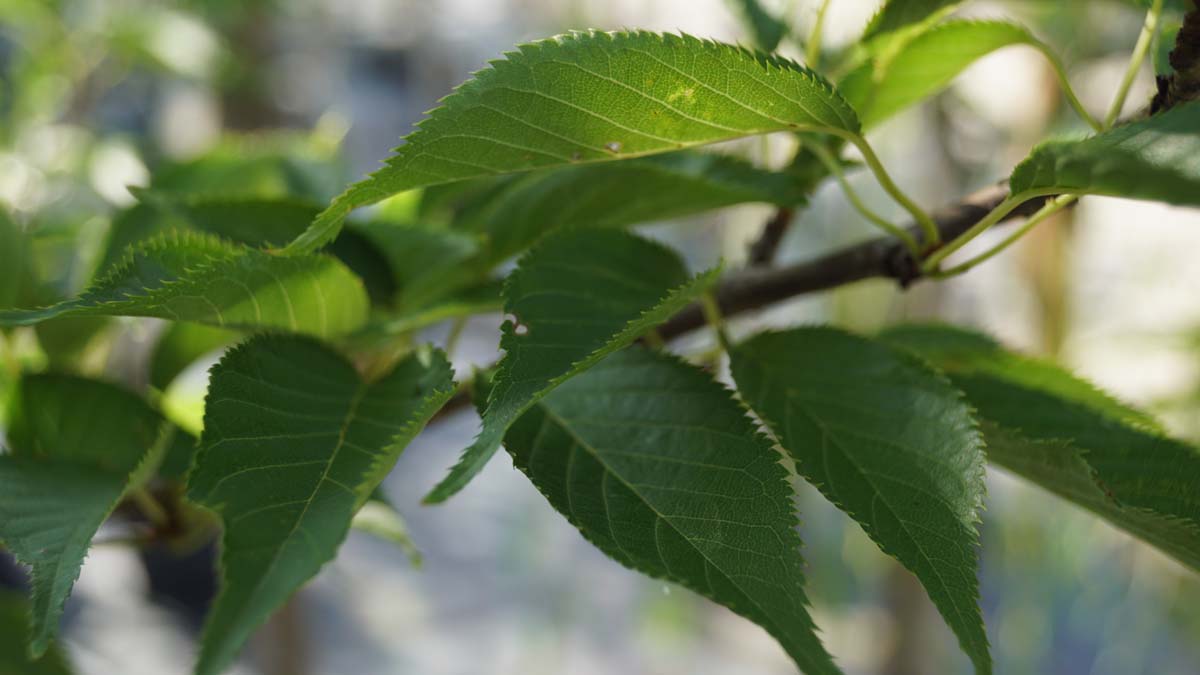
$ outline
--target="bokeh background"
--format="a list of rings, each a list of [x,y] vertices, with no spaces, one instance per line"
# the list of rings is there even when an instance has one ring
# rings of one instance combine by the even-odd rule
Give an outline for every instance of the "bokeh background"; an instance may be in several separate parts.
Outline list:
[[[32,237],[42,280],[58,294],[72,294],[91,277],[113,216],[134,201],[128,189],[171,167],[212,166],[250,156],[290,162],[287,181],[266,167],[255,190],[327,199],[382,160],[422,113],[474,70],[518,43],[575,28],[679,30],[727,41],[750,41],[735,9],[722,0],[279,0],[0,0],[0,204]],[[782,651],[759,628],[683,590],[636,576],[592,549],[500,454],[478,480],[447,505],[426,509],[417,502],[474,435],[478,418],[468,411],[435,424],[407,450],[385,488],[407,519],[425,563],[418,568],[393,545],[355,532],[339,557],[254,640],[237,672],[270,675],[409,673],[424,675],[780,674],[794,672]],[[826,321],[869,332],[896,320],[937,318],[978,326],[1016,347],[1059,359],[1123,398],[1157,412],[1179,436],[1200,439],[1200,214],[1154,205],[1089,197],[1013,249],[965,277],[900,292],[886,282],[868,282],[781,305],[736,323],[734,329]],[[1107,675],[1200,673],[1200,578],[1100,521],[1000,471],[992,471],[982,530],[982,602],[998,672]],[[980,61],[933,101],[897,117],[871,136],[898,181],[929,208],[1001,178],[1041,137],[1082,130],[1063,104],[1047,62],[1031,49],[1015,46]],[[811,598],[827,645],[849,673],[966,673],[969,666],[914,579],[876,550],[859,528],[806,487],[799,500]],[[102,545],[91,552],[69,607],[64,644],[78,672],[168,675],[189,671],[197,620],[186,599],[154,598],[152,582],[135,549]],[[1134,2],[972,2],[963,13],[1020,19],[1058,49],[1086,106],[1102,116],[1142,22]],[[153,321],[119,321],[9,334],[3,356],[39,368],[71,353],[74,367],[122,380],[144,365],[136,359],[159,329]],[[643,229],[683,250],[697,269],[720,258],[736,266],[770,210],[751,205]],[[799,260],[875,234],[829,185],[799,217],[784,243],[782,260]],[[499,315],[472,319],[454,355],[460,371],[496,359]],[[832,2],[825,41],[834,49],[851,41],[877,7],[872,0]],[[205,363],[166,393],[176,417],[195,422]],[[765,1],[804,34],[815,18],[816,1]],[[767,165],[783,162],[786,138],[729,146]],[[873,207],[891,217],[901,215],[865,175],[852,180]],[[1147,63],[1130,98],[1130,111],[1146,102],[1154,79]],[[0,400],[12,384],[12,368],[0,368]],[[679,348],[703,349],[703,335]],[[428,334],[444,341],[446,326]]]

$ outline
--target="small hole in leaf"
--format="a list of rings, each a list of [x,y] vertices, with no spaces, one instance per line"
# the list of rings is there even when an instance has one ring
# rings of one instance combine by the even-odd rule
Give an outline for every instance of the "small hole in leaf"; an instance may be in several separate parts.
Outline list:
[[[605,148],[611,152],[615,153],[619,153],[623,147],[621,142],[617,141],[611,141],[605,144]]]

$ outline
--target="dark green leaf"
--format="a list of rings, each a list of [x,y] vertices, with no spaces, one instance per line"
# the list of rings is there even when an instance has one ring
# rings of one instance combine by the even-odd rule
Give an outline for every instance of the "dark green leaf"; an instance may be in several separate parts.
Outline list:
[[[221,569],[223,585],[208,618],[196,673],[215,675],[229,666],[242,644],[285,600],[335,555],[350,526],[353,517],[391,469],[402,450],[453,392],[452,371],[441,352],[420,351],[405,358],[387,376],[366,383],[342,357],[316,342],[301,337],[260,336],[230,351],[212,371],[201,446],[188,482],[191,499],[218,512],[224,523]]]
[[[481,279],[489,270],[480,264],[468,264],[481,248],[478,238],[468,234],[438,227],[430,227],[373,221],[352,226],[348,231],[360,233],[381,253],[390,268],[397,294],[395,304],[403,311],[411,311],[424,308],[434,301],[441,299]]]
[[[524,257],[505,285],[505,311],[516,317],[502,326],[501,348],[506,352],[499,366],[480,433],[448,475],[426,498],[427,502],[441,502],[455,493],[480,471],[499,446],[506,429],[542,396],[663,322],[701,294],[716,278],[716,270],[689,279],[682,261],[669,249],[621,230],[592,228],[565,230],[550,235]]]
[[[0,208],[0,309],[26,306],[33,291],[34,277],[31,267],[32,256],[28,240],[24,232],[8,215],[4,210]]]
[[[796,461],[798,471],[858,523],[885,552],[899,560],[919,578],[979,673],[991,673],[991,661],[980,609],[977,575],[978,519],[985,491],[983,442],[965,400],[941,375],[905,352],[830,328],[803,328],[785,332],[760,334],[731,351],[731,370],[743,397],[780,439],[782,445]]]
[[[552,504],[595,545],[618,562],[649,575],[679,583],[727,607],[765,628],[806,674],[839,672],[821,645],[808,612],[792,492],[779,456],[725,389],[702,371],[661,353],[633,348],[613,355],[544,398],[513,425],[504,441],[516,464]]]
[[[150,357],[150,384],[156,388],[163,390],[186,368],[200,358],[238,340],[239,334],[233,331],[201,324],[178,322],[170,325],[158,340]]]
[[[0,542],[21,562],[32,567],[32,634],[29,652],[36,657],[45,653],[56,633],[63,606],[78,575],[92,537],[131,484],[153,469],[162,450],[163,420],[139,398],[115,386],[93,380],[59,375],[34,375],[23,378],[10,417],[8,453],[0,455]]]
[[[914,326],[890,330],[885,339],[914,350],[943,368],[966,395],[984,423],[989,459],[1021,476],[1092,511],[1200,571],[1200,450],[1166,437],[1145,422],[1145,417],[1052,364],[1008,353],[988,338],[948,327]]]
[[[526,45],[494,62],[445,98],[380,171],[341,194],[288,249],[292,252],[312,251],[333,238],[350,211],[404,190],[480,177],[579,163],[630,158],[775,131],[834,129],[855,132],[859,125],[854,112],[820,76],[786,59],[690,37],[639,32],[572,33]]]
[[[1041,145],[1013,171],[1010,181],[1012,194],[1048,194],[1070,192],[1163,201],[1173,204],[1200,206],[1200,101],[1181,104],[1163,113],[1118,127],[1079,141],[1052,141]]]
[[[77,298],[40,310],[0,311],[0,325],[29,325],[60,316],[92,315],[115,316],[147,316],[236,328],[277,328],[320,335],[337,335],[352,331],[365,321],[368,302],[361,281],[335,259],[322,255],[280,257],[258,249],[236,246],[208,236],[176,232],[147,242],[133,250],[119,267]]]
[[[771,14],[764,8],[759,0],[730,0],[742,15],[744,21],[753,34],[755,47],[768,52],[774,51],[783,38],[789,33],[789,27],[785,22]]]
[[[41,658],[35,661],[30,660],[27,652],[29,607],[27,602],[21,595],[9,590],[0,590],[0,673],[7,675],[70,675],[71,671],[65,658],[59,650],[53,647]]]
[[[806,191],[793,175],[761,170],[738,158],[687,151],[625,161],[542,171],[500,179],[498,189],[486,192],[478,207],[464,212],[456,222],[456,227],[486,234],[488,264],[498,262],[521,252],[546,232],[565,226],[625,226],[638,223],[679,217],[741,203],[762,202],[789,207],[804,203]]]

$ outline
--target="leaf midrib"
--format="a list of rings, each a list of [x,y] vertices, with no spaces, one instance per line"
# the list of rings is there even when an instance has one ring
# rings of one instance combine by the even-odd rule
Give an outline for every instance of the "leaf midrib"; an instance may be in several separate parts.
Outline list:
[[[611,474],[642,503],[654,513],[659,522],[665,522],[704,560],[706,580],[715,597],[715,588],[708,577],[708,568],[714,568],[747,599],[757,610],[762,619],[772,624],[781,636],[791,636],[758,601],[755,597],[748,593],[736,579],[732,578],[707,555],[696,546],[691,539],[644,497],[641,492],[615,470],[606,462],[597,449],[575,432],[567,419],[557,414],[548,406],[543,403],[542,407],[547,417],[556,422],[578,446],[583,448],[604,468],[606,476]],[[670,566],[659,550],[659,556],[662,560],[664,568],[670,573]],[[614,535],[613,540],[617,547],[625,550]],[[657,527],[655,533],[656,549],[659,549]],[[607,496],[602,490],[607,512]],[[570,495],[569,483],[565,487]],[[630,556],[631,563],[636,559]]]
[[[316,482],[310,495],[303,501],[304,507],[296,518],[291,529],[276,548],[264,573],[256,579],[253,591],[248,595],[247,604],[252,605],[264,586],[263,582],[273,573],[280,559],[286,543],[294,537],[312,505],[318,492],[328,479],[330,471],[346,442],[346,435],[355,418],[359,406],[371,387],[367,382],[360,380],[350,403],[339,431],[337,442],[326,464],[321,476]]]
[[[807,418],[820,430],[822,437],[822,458],[830,489],[840,494],[833,484],[833,473],[829,471],[828,456],[828,448],[830,444],[835,445],[863,479],[876,492],[873,500],[879,500],[900,525],[914,544],[928,567],[936,576],[942,588],[943,593],[954,607],[954,612],[962,619],[972,619],[977,617],[972,613],[964,614],[962,609],[938,567],[921,542],[920,538],[913,535],[908,522],[897,513],[885,494],[871,477],[871,474],[862,468],[853,454],[837,440],[836,436],[796,397],[792,396],[790,388],[784,387],[785,395],[789,401],[794,401],[796,409]],[[868,531],[868,535],[882,546],[876,535]],[[849,507],[843,503],[843,508]]]

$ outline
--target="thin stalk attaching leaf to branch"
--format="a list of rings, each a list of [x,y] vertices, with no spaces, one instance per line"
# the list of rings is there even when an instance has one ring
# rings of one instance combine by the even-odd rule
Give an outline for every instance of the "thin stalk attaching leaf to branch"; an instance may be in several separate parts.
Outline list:
[[[965,232],[931,254],[922,264],[922,272],[926,275],[932,275],[938,268],[941,262],[981,234],[1006,218],[1013,210],[1032,199],[1057,193],[1062,191],[1048,189],[1039,191],[1027,191],[1022,193],[1010,195],[988,213]]]
[[[810,149],[837,181],[851,205],[866,219],[903,242],[915,258],[920,256],[920,246],[916,240],[909,232],[885,219],[867,206],[846,179],[841,166],[829,150],[819,144],[813,144]]]
[[[1063,93],[1071,107],[1083,121],[1087,123],[1094,131],[1099,132],[1111,125],[1103,124],[1087,111],[1075,92],[1070,82],[1064,65],[1056,53],[1047,45],[1038,39],[1031,44],[1046,57],[1056,75]]]
[[[713,330],[719,344],[725,352],[730,352],[733,344],[726,331],[724,319],[717,301],[714,295],[710,292],[705,292],[700,299],[706,320]]]
[[[1163,0],[1154,0],[1146,15],[1145,21],[1132,53],[1128,66],[1103,123],[1103,129],[1112,127],[1123,108],[1133,82],[1143,63],[1159,27],[1163,4]]]
[[[885,192],[911,215],[922,231],[927,245],[937,245],[941,241],[939,229],[930,216],[918,205],[895,183],[870,144],[865,137],[857,133],[835,128],[812,126],[810,130],[836,136],[854,145],[862,155],[865,163],[872,172]]]
[[[1068,206],[1078,199],[1078,195],[1062,195],[1054,199],[1048,201],[1038,212],[1033,215],[1019,228],[994,247],[952,268],[931,273],[932,278],[946,278],[962,274],[1002,252],[1024,236],[1039,224]]]

